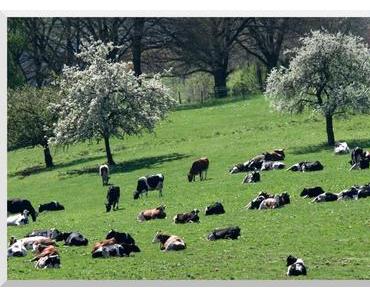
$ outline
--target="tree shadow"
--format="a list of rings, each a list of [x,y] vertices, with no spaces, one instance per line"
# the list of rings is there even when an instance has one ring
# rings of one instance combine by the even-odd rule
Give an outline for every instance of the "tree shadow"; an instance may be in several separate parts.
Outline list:
[[[191,155],[176,153],[167,154],[163,155],[147,157],[138,159],[134,159],[119,163],[110,167],[110,173],[114,173],[129,172],[144,168],[151,168],[156,165],[159,165],[166,162],[170,162],[178,160],[189,157]],[[66,171],[65,174],[68,175],[78,175],[96,173],[98,172],[98,165],[94,166],[86,167],[79,169]]]

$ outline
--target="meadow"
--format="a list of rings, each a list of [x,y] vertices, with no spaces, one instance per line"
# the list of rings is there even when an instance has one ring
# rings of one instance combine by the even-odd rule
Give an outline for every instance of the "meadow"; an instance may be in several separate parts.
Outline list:
[[[305,114],[293,115],[272,112],[264,96],[253,96],[245,99],[226,100],[200,107],[195,105],[181,108],[171,113],[167,120],[159,124],[154,133],[128,137],[124,140],[112,139],[111,146],[114,158],[118,165],[112,169],[110,182],[121,187],[120,210],[106,214],[104,205],[107,188],[102,186],[97,167],[106,161],[103,142],[82,143],[65,148],[52,148],[55,166],[52,170],[43,169],[43,154],[40,148],[19,149],[8,153],[8,198],[21,197],[29,199],[36,208],[41,203],[57,200],[66,207],[65,211],[41,213],[36,221],[24,226],[8,227],[8,239],[12,236],[19,238],[32,230],[56,228],[62,231],[79,231],[89,239],[88,247],[66,247],[60,244],[60,250],[62,265],[60,269],[36,270],[29,260],[33,257],[30,251],[26,257],[8,259],[8,280],[43,279],[126,280],[132,279],[223,280],[265,280],[286,279],[286,257],[290,254],[303,258],[308,268],[308,275],[293,279],[370,279],[370,198],[350,201],[315,204],[298,196],[304,187],[321,185],[327,191],[338,192],[352,185],[370,183],[370,170],[348,171],[350,155],[334,155],[333,150],[325,145],[326,136],[324,119],[318,115]],[[227,172],[233,164],[246,161],[255,155],[275,148],[284,148],[286,155],[285,164],[289,166],[300,161],[320,161],[325,167],[323,171],[306,173],[281,171],[262,172],[261,183],[242,185],[243,173],[231,175]],[[131,233],[143,252],[122,258],[93,259],[90,253],[93,242],[102,240],[110,229]],[[357,115],[346,119],[335,119],[334,126],[337,140],[345,140],[352,149],[356,145],[370,149],[370,115]],[[276,210],[259,211],[247,210],[245,206],[260,190],[278,194],[286,190],[291,196],[291,204]],[[165,176],[163,198],[154,191],[136,201],[132,196],[138,177],[162,172]],[[188,246],[184,251],[163,253],[159,249],[159,245],[150,243],[157,230],[181,236]],[[188,183],[186,175],[193,161],[205,155],[210,161],[207,181]],[[214,228],[238,225],[241,229],[241,237],[237,240],[208,241],[206,237]],[[135,218],[141,210],[155,207],[166,204],[167,219],[139,223]],[[190,211],[195,208],[201,209],[199,224],[176,225],[171,221],[175,214]],[[204,216],[204,207],[215,201],[221,201],[226,211],[224,215]]]

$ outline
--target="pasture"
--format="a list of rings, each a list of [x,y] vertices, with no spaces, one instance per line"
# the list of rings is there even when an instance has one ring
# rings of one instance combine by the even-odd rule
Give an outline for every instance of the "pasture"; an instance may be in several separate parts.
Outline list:
[[[131,137],[122,140],[112,139],[111,148],[117,166],[111,169],[110,182],[121,187],[120,210],[106,213],[104,204],[107,188],[102,186],[97,167],[106,162],[103,143],[84,143],[52,151],[56,167],[52,170],[43,169],[42,151],[39,147],[8,152],[8,197],[23,197],[29,199],[36,208],[41,203],[56,200],[65,206],[65,211],[41,213],[36,221],[24,226],[8,227],[8,240],[11,236],[22,237],[31,230],[54,228],[64,231],[79,231],[89,239],[88,247],[63,247],[60,241],[61,269],[36,270],[29,260],[33,257],[30,251],[26,257],[8,258],[8,280],[40,279],[97,280],[155,279],[202,280],[287,279],[285,259],[290,254],[303,258],[308,269],[308,276],[293,279],[370,279],[370,199],[314,204],[298,195],[304,187],[321,185],[326,191],[338,192],[352,185],[370,183],[370,170],[348,172],[350,155],[337,156],[324,145],[326,139],[324,118],[307,114],[297,115],[272,113],[263,95],[240,100],[226,100],[200,108],[195,106],[180,109],[170,114],[168,120],[159,124],[154,133]],[[245,173],[230,175],[227,170],[234,164],[245,161],[258,154],[276,148],[285,148],[287,166],[300,161],[319,160],[325,167],[323,171],[303,173],[299,172],[275,171],[261,172],[261,183],[241,185]],[[94,242],[104,239],[107,232],[112,228],[122,232],[130,232],[143,252],[122,258],[92,259],[90,252]],[[345,140],[352,149],[356,145],[370,149],[370,115],[357,116],[346,119],[335,119],[334,126],[337,140]],[[286,190],[291,196],[291,204],[277,210],[255,211],[243,208],[260,190],[278,194]],[[163,197],[159,198],[158,192],[152,192],[135,201],[132,196],[138,177],[154,173],[164,173]],[[185,240],[187,247],[185,251],[162,253],[158,245],[150,243],[157,230],[177,235]],[[210,162],[207,181],[188,183],[186,175],[193,160],[206,155]],[[215,228],[238,225],[241,229],[241,237],[237,240],[207,241],[206,236]],[[166,205],[167,219],[138,223],[136,217],[141,210],[158,206],[162,203]],[[176,225],[171,221],[175,214],[190,211],[195,208],[201,209],[199,224]],[[204,217],[204,208],[215,201],[223,202],[226,214]]]

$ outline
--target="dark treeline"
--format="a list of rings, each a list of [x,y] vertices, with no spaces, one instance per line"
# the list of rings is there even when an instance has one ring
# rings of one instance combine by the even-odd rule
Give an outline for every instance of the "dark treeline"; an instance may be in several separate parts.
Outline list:
[[[133,62],[135,74],[139,75],[143,72],[149,73],[173,67],[172,75],[182,77],[198,72],[206,72],[214,78],[214,97],[224,97],[228,95],[226,84],[228,76],[242,63],[246,61],[257,64],[256,75],[262,86],[266,74],[276,65],[288,65],[288,58],[284,54],[284,50],[298,45],[300,37],[311,30],[325,29],[331,32],[339,31],[354,34],[369,39],[369,19],[365,18],[71,18],[8,18],[8,87],[13,88],[28,84],[38,87],[47,86],[61,73],[64,64],[69,65],[79,63],[73,54],[80,50],[82,40],[89,38],[98,39],[121,46],[120,50],[111,53],[111,59],[124,59]]]

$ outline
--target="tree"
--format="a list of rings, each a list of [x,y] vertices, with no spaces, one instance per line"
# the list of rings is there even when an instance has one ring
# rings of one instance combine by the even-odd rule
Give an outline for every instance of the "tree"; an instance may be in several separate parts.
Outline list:
[[[271,99],[273,107],[279,111],[302,112],[306,107],[322,114],[326,118],[327,145],[334,145],[335,141],[333,125],[333,116],[340,114],[366,112],[370,110],[370,56],[368,47],[363,42],[362,38],[351,35],[345,35],[341,33],[331,34],[326,32],[314,31],[308,36],[301,39],[303,46],[292,50],[293,57],[288,68],[273,69],[267,80],[266,96]]]
[[[8,106],[7,110],[8,116],[8,149],[15,149],[30,146],[37,146],[39,145],[43,147],[44,157],[45,163],[48,168],[54,166],[48,143],[48,138],[53,136],[53,124],[56,120],[56,115],[47,108],[50,103],[59,101],[58,93],[55,89],[51,87],[39,89],[30,86],[26,86],[15,90],[8,89],[8,98],[7,102]]]
[[[68,144],[91,139],[104,140],[108,164],[115,165],[110,147],[109,139],[113,136],[122,138],[126,135],[138,134],[145,130],[152,132],[157,122],[165,117],[168,111],[174,106],[175,102],[171,97],[169,91],[161,82],[160,74],[155,74],[151,79],[145,75],[135,76],[130,63],[113,61],[108,58],[113,50],[117,52],[120,48],[110,43],[90,40],[83,45],[81,52],[75,56],[83,61],[84,68],[77,66],[63,68],[63,75],[60,83],[62,98],[60,104],[54,104],[50,107],[57,112],[59,117],[54,129],[55,138],[51,140],[57,144]]]

